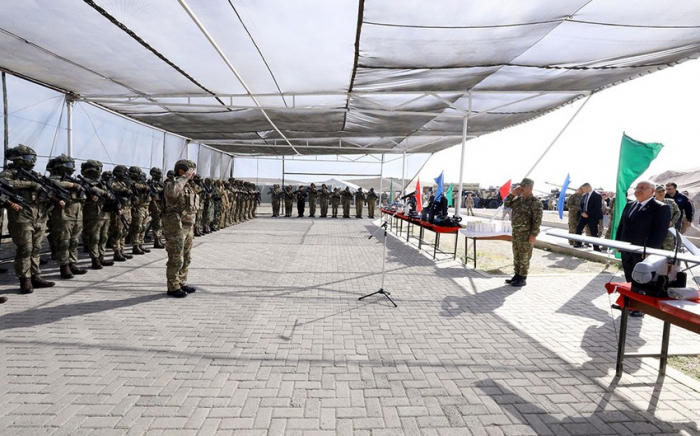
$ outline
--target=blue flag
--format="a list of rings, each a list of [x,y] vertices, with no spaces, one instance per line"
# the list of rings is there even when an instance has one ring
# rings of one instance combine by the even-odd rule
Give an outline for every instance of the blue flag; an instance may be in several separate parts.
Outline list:
[[[435,201],[437,201],[440,199],[444,192],[444,170],[438,177],[434,179],[438,186],[437,185],[437,190],[435,196]]]
[[[563,214],[566,197],[566,192],[568,187],[570,183],[570,178],[568,173],[562,187],[562,188],[560,192],[557,204],[557,207],[559,214],[560,219],[563,219]]]

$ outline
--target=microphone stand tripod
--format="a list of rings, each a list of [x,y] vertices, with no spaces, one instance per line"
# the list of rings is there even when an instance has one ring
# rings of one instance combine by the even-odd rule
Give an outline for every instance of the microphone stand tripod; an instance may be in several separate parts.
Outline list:
[[[362,299],[378,294],[383,295],[395,306],[393,307],[398,307],[394,300],[390,297],[390,293],[384,290],[385,276],[386,253],[387,235],[387,231],[388,221],[384,221],[380,227],[376,231],[370,235],[368,239],[371,239],[380,229],[384,228],[383,258],[381,278],[381,286],[379,290],[375,292],[362,296],[357,300],[364,300]]]

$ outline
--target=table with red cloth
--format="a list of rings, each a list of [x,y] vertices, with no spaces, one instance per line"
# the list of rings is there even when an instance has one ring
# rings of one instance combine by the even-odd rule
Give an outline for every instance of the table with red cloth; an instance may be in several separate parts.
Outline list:
[[[670,335],[670,328],[672,324],[694,332],[700,334],[700,300],[677,300],[669,298],[657,298],[633,292],[630,283],[615,283],[611,282],[604,285],[609,294],[616,292],[620,294],[617,303],[622,310],[616,367],[616,376],[621,376],[625,357],[641,358],[646,357],[655,357],[660,359],[659,373],[664,376],[666,368]],[[637,310],[663,321],[661,352],[657,354],[633,353],[625,354],[627,327],[629,313],[633,310]]]
[[[403,224],[405,221],[407,229],[406,240],[408,243],[412,235],[411,226],[419,226],[418,247],[419,251],[425,245],[433,247],[433,259],[435,259],[438,251],[443,254],[451,255],[456,259],[459,231],[462,227],[461,226],[451,227],[439,226],[426,221],[404,215],[403,212],[380,208],[381,213],[388,216],[389,223],[392,231],[395,227],[399,236],[403,229]],[[440,249],[440,238],[441,234],[455,234],[455,239],[454,250],[451,252],[445,252]],[[435,232],[435,242],[433,243],[425,240],[425,230]]]

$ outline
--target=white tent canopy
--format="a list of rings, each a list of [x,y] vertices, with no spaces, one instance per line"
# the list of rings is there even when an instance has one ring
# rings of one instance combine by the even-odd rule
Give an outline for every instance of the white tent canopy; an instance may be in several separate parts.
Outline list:
[[[470,138],[525,122],[608,86],[699,56],[700,48],[700,4],[695,0],[676,0],[672,4],[651,0],[629,2],[605,0],[500,0],[480,1],[296,0],[167,1],[161,0],[26,0],[5,5],[0,16],[0,70],[70,93],[76,100],[90,102],[228,153],[271,154],[431,153],[461,142],[467,117]]]

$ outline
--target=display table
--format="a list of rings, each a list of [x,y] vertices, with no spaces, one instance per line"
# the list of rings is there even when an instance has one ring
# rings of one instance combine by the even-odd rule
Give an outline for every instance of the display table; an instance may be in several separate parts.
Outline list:
[[[403,229],[403,224],[405,221],[407,229],[406,241],[409,242],[412,235],[411,229],[413,225],[419,227],[418,245],[418,249],[421,250],[423,245],[433,247],[433,259],[435,259],[438,251],[443,254],[452,255],[453,259],[456,259],[459,232],[463,227],[449,227],[439,226],[419,219],[406,216],[401,212],[392,211],[388,209],[380,208],[381,213],[388,216],[389,226],[391,230],[397,229],[396,234],[400,236]],[[453,252],[445,252],[440,249],[440,236],[443,234],[455,234],[455,242]],[[425,230],[435,233],[435,242],[431,243],[425,239]]]
[[[509,241],[512,239],[511,234],[511,230],[509,226],[504,226],[504,223],[511,223],[509,222],[495,221],[488,223],[484,223],[483,227],[480,222],[468,223],[467,228],[460,230],[459,233],[465,237],[465,264],[468,263],[468,260],[473,259],[473,265],[476,270],[477,264],[477,240],[494,240]],[[468,252],[468,240],[472,238],[473,244],[473,257],[469,257]]]
[[[700,301],[694,300],[689,301],[669,299],[661,299],[639,294],[630,290],[631,283],[608,283],[604,286],[609,294],[616,292],[620,294],[617,303],[622,309],[616,366],[616,376],[622,376],[624,359],[629,358],[655,357],[660,359],[659,373],[664,376],[667,363],[671,324],[675,325],[696,333],[700,334]],[[661,350],[659,354],[633,353],[625,354],[626,339],[628,318],[630,310],[638,310],[648,315],[659,319],[664,322],[663,326]]]

